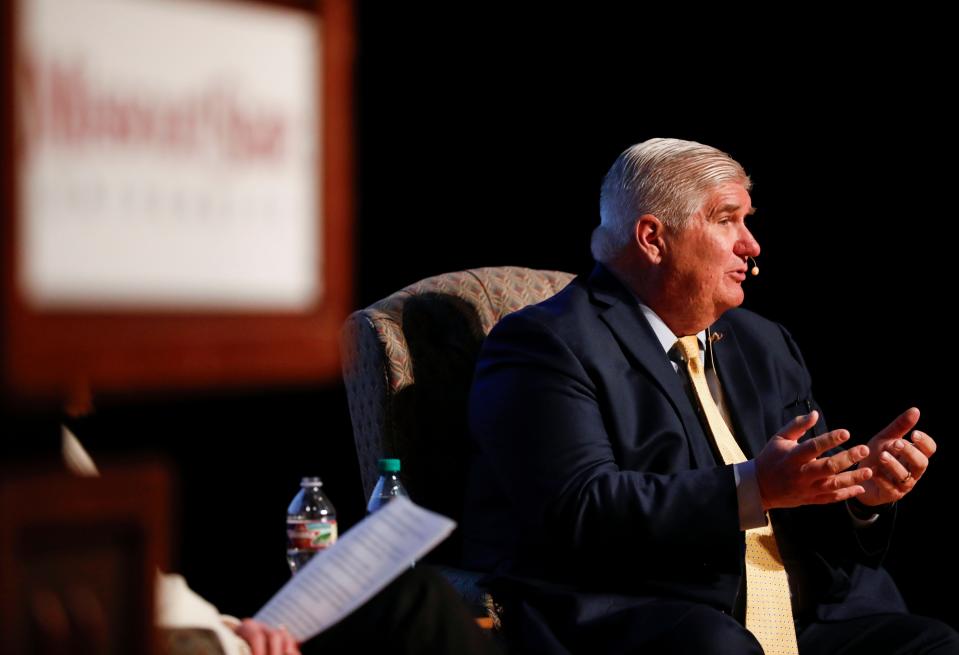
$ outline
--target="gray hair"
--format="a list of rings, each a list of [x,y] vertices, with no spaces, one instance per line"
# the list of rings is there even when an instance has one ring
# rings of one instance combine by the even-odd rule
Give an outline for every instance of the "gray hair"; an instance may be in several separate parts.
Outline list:
[[[677,231],[684,229],[690,216],[700,207],[709,189],[723,183],[733,181],[743,183],[747,191],[751,188],[751,182],[741,165],[725,152],[696,142],[674,139],[654,138],[632,146],[624,151],[613,164],[603,182],[600,199],[601,224],[593,231],[591,249],[596,261],[608,263],[633,241],[633,233],[638,218],[645,214],[655,215],[667,228]]]

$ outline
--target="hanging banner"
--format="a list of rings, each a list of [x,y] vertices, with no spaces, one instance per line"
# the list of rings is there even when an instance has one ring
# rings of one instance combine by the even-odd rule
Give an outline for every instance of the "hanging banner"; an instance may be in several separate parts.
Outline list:
[[[308,14],[239,2],[144,0],[28,0],[20,4],[18,93],[20,129],[25,150],[20,171],[19,283],[27,302],[38,308],[102,308],[238,310],[303,310],[321,299],[322,207],[319,164],[318,28]]]

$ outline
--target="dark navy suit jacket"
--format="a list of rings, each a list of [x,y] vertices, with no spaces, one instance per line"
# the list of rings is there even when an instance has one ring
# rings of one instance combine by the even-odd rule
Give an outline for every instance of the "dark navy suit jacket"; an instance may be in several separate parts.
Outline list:
[[[693,402],[632,295],[603,267],[598,265],[590,277],[579,277],[553,298],[505,317],[489,334],[480,356],[470,400],[470,424],[473,458],[463,527],[466,565],[491,572],[490,582],[515,630],[545,643],[576,644],[578,631],[619,612],[662,600],[694,601],[732,614],[740,592],[744,549],[732,467],[717,462]],[[772,519],[790,575],[797,617],[807,620],[847,617],[905,609],[893,582],[879,565],[891,533],[891,511],[870,527],[855,529],[843,504],[772,511]],[[714,360],[737,435],[748,457],[755,457],[769,437],[795,416],[817,409],[808,372],[795,342],[783,327],[743,309],[727,311],[712,327]],[[607,635],[611,650],[620,650],[615,635]],[[823,419],[814,429],[817,435],[827,430]]]

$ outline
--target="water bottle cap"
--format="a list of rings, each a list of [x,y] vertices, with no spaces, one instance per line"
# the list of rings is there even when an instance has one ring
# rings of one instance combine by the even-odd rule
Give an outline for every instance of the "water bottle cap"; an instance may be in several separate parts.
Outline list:
[[[321,487],[323,483],[322,482],[320,477],[316,476],[312,477],[301,477],[300,487]]]
[[[400,459],[390,458],[388,459],[378,459],[378,468],[380,472],[400,472]]]

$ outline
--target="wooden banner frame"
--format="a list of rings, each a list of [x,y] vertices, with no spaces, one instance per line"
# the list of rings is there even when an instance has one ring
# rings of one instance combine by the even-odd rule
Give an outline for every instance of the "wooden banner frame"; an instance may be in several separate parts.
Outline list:
[[[320,130],[322,207],[323,225],[321,266],[317,273],[324,289],[321,301],[305,312],[149,311],[41,311],[29,306],[18,284],[18,165],[22,147],[17,138],[17,102],[5,102],[0,110],[0,147],[8,163],[2,174],[3,267],[2,365],[5,393],[12,398],[61,402],[82,399],[91,392],[127,393],[143,391],[307,383],[328,380],[339,375],[338,334],[352,303],[352,225],[354,209],[353,92],[354,18],[351,0],[326,0],[314,11],[260,1],[264,6],[306,12],[322,29],[319,91],[322,104]],[[8,98],[14,98],[16,61],[16,1],[2,8],[3,59],[2,84]]]

